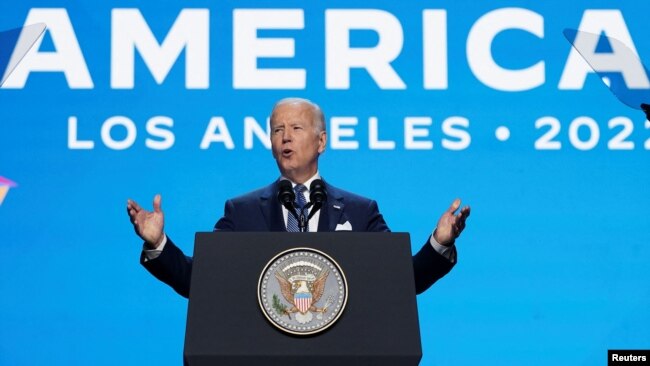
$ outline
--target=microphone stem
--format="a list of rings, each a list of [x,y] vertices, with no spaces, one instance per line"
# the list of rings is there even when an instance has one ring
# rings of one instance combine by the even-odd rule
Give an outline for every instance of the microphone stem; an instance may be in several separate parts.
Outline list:
[[[321,207],[323,205],[319,202],[313,204],[313,207],[309,214],[307,218],[307,221],[309,221]],[[309,205],[312,205],[311,201]]]
[[[307,224],[307,220],[304,214],[304,208],[301,208],[300,211],[299,224],[300,232],[305,232],[306,230]]]

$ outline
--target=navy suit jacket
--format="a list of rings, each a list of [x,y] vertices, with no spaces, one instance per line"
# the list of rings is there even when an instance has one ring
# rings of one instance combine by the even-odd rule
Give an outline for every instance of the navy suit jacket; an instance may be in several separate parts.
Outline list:
[[[267,231],[286,231],[282,208],[277,196],[279,180],[267,186],[226,202],[223,217],[215,224],[214,231],[235,231],[244,232]],[[318,231],[335,231],[336,226],[349,221],[353,231],[364,232],[386,232],[390,231],[378,209],[375,201],[339,189],[325,182],[328,199],[321,209],[318,227]],[[168,236],[164,249],[156,259],[145,261],[144,252],[141,256],[141,264],[157,278],[170,286],[182,296],[189,297],[192,262],[192,258],[184,255]],[[421,293],[450,271],[454,264],[435,251],[428,240],[413,258],[416,292]]]

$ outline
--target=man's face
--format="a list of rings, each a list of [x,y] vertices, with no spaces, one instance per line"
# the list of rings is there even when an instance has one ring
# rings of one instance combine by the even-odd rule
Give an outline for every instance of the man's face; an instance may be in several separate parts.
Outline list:
[[[283,176],[297,183],[303,183],[317,172],[318,166],[318,156],[325,150],[326,142],[326,131],[319,132],[315,122],[314,108],[309,104],[302,102],[288,102],[277,105],[271,117],[271,139],[273,155]]]

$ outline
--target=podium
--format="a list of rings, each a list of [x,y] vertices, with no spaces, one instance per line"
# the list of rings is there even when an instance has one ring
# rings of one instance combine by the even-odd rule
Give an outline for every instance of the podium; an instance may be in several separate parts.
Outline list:
[[[212,365],[255,365],[272,366],[307,365],[311,366],[382,365],[418,365],[422,354],[410,242],[408,233],[365,233],[343,232],[293,233],[243,232],[196,233],[194,256],[184,350],[184,363],[191,366]],[[328,255],[338,263],[347,280],[348,297],[346,306],[337,322],[321,333],[305,336],[292,335],[277,329],[265,316],[258,301],[258,282],[265,267],[276,255],[286,250],[299,247],[316,249]]]

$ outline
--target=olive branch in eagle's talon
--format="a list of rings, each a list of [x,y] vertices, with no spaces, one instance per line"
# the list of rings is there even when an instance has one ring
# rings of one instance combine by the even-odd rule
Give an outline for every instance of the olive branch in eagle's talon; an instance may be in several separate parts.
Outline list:
[[[287,315],[290,320],[291,320],[291,316],[285,305],[281,303],[281,302],[279,298],[276,294],[273,294],[273,303],[272,305],[275,311],[280,315]]]

